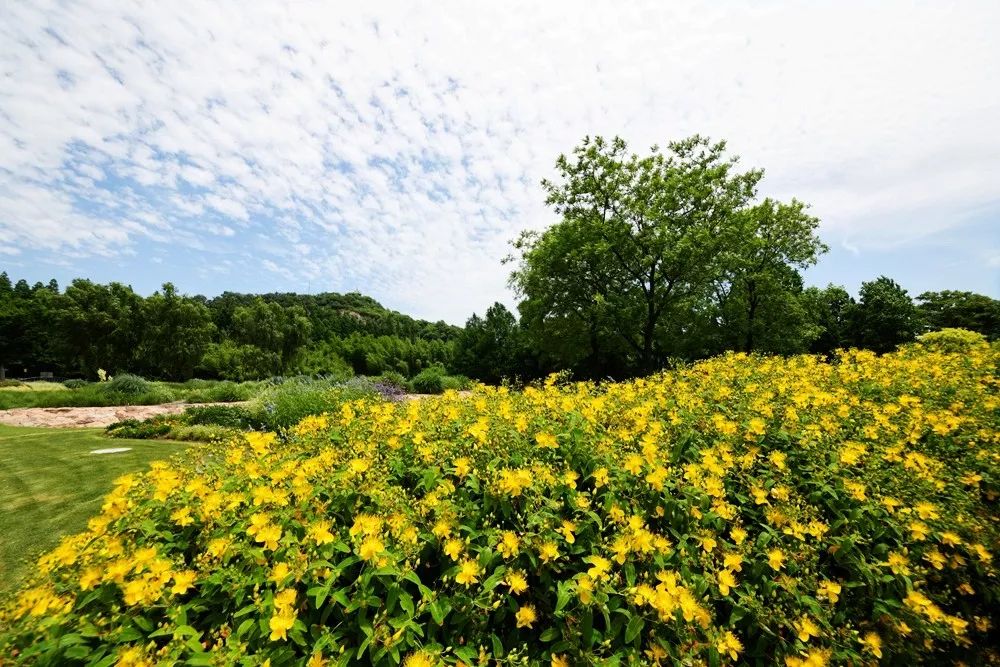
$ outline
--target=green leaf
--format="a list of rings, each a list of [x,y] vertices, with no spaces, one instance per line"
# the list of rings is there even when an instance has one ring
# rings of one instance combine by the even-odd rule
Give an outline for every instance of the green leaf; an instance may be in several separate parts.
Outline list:
[[[641,616],[636,615],[631,618],[625,630],[625,642],[630,643],[637,637],[645,626],[645,622]]]

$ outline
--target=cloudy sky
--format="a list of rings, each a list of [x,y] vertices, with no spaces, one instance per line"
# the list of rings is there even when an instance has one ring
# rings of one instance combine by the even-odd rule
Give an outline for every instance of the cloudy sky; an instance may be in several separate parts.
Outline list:
[[[497,299],[511,303],[502,259],[518,231],[552,224],[538,181],[553,174],[554,159],[588,134],[622,135],[638,150],[697,132],[726,140],[745,165],[765,168],[762,194],[809,201],[831,251],[806,277],[813,284],[840,283],[851,289],[884,272],[915,294],[928,289],[968,289],[1000,297],[1000,2],[827,2],[593,3],[357,2],[232,3],[0,2],[0,268],[31,281],[77,277],[122,281],[147,294],[169,279],[185,292],[212,295],[225,291],[361,291],[411,315],[460,323]]]

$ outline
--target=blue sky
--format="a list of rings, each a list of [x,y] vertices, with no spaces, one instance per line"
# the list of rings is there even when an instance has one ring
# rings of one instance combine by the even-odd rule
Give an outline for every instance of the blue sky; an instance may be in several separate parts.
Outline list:
[[[519,230],[552,224],[538,181],[553,174],[554,159],[588,134],[621,134],[638,150],[697,132],[726,140],[745,165],[766,169],[761,194],[810,202],[831,251],[805,275],[811,284],[839,283],[854,291],[862,281],[886,273],[911,291],[967,289],[1000,297],[1000,50],[993,33],[1000,16],[997,2],[889,3],[840,2],[594,3],[583,13],[575,3],[518,3],[490,6],[461,2],[352,3],[203,3],[5,2],[0,10],[0,268],[30,281],[79,277],[127,282],[147,294],[168,279],[189,293],[359,290],[414,316],[460,323],[497,299],[512,304],[502,260]]]

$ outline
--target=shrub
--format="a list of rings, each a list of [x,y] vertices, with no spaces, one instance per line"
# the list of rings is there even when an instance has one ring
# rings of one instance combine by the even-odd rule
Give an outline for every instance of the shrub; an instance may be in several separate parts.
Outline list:
[[[25,384],[19,380],[15,379],[4,379],[0,381],[0,387],[19,387]]]
[[[172,420],[163,416],[159,416],[147,420],[127,419],[112,424],[106,427],[106,433],[111,437],[129,439],[152,439],[164,437],[171,430]]]
[[[410,385],[415,393],[428,394],[438,394],[444,392],[444,379],[446,372],[442,366],[434,365],[424,369],[410,380]]]
[[[288,428],[307,416],[320,414],[338,409],[345,401],[364,396],[372,396],[377,393],[370,380],[353,378],[341,386],[325,380],[290,380],[268,387],[251,402],[251,409],[267,430],[279,430]]]
[[[404,391],[407,386],[407,381],[405,376],[401,373],[393,371],[385,371],[380,375],[373,379],[384,385],[393,385]]]
[[[987,339],[982,334],[961,328],[946,328],[936,331],[927,333],[918,337],[917,344],[929,350],[947,353],[966,353],[976,347],[988,345]]]
[[[226,443],[190,449],[171,461],[119,479],[85,533],[70,538],[40,560],[34,580],[0,609],[0,655],[29,664],[317,664],[548,664],[821,665],[995,663],[1000,491],[1000,426],[994,375],[999,352],[988,347],[961,354],[929,353],[918,347],[905,353],[846,352],[832,365],[810,356],[762,358],[733,353],[674,372],[613,385],[547,383],[518,392],[478,385],[471,397],[452,395],[402,403],[357,399],[326,415],[305,418],[281,441],[271,433],[250,433]]]
[[[473,384],[468,377],[461,375],[453,375],[451,376],[446,376],[442,378],[442,387],[445,391],[449,390],[462,391],[469,390]]]
[[[87,386],[91,383],[86,380],[80,379],[68,379],[63,382],[63,384],[66,388],[73,390],[82,388]]]
[[[244,382],[239,384],[227,381],[222,381],[191,392],[186,396],[186,400],[193,403],[226,402],[246,401],[253,397],[259,383]]]
[[[124,373],[115,376],[111,379],[101,384],[102,389],[108,393],[126,396],[136,396],[151,392],[154,385],[140,376]]]
[[[172,427],[166,437],[172,440],[202,442],[220,442],[231,438],[235,435],[236,430],[230,427],[206,424],[199,424],[195,425],[177,425]]]
[[[188,407],[184,413],[184,420],[187,424],[198,425],[213,425],[244,429],[252,428],[256,423],[254,415],[248,409],[238,406],[213,405],[209,406]]]

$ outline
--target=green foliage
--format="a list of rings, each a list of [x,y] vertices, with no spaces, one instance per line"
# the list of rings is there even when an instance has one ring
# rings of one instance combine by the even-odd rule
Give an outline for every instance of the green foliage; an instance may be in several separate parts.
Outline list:
[[[207,424],[202,424],[198,425],[178,425],[171,427],[166,436],[167,439],[183,442],[220,442],[232,437],[238,433],[238,430],[230,427]]]
[[[171,283],[165,283],[161,292],[156,292],[143,302],[143,314],[146,327],[140,353],[144,366],[160,377],[188,379],[193,376],[195,368],[201,360],[216,330],[207,307],[200,301],[179,295]]]
[[[882,353],[892,351],[900,344],[913,341],[919,326],[917,310],[912,300],[904,289],[891,279],[881,275],[877,280],[862,283],[859,293],[859,302],[854,311],[854,329],[858,345]]]
[[[31,581],[0,608],[0,653],[28,664],[155,662],[168,664],[377,665],[721,665],[992,664],[995,651],[997,504],[995,353],[988,347],[967,355],[945,355],[914,346],[885,356],[851,350],[831,364],[812,356],[782,358],[732,354],[629,383],[546,384],[521,392],[481,387],[471,399],[455,396],[398,404],[359,400],[330,415],[304,420],[282,438],[254,431],[119,480],[84,533],[68,537],[41,560]]]
[[[424,394],[440,394],[445,390],[444,383],[444,379],[447,373],[445,369],[441,366],[432,366],[423,370],[411,379],[410,384],[414,392]]]
[[[281,368],[281,358],[277,352],[261,349],[251,344],[239,344],[228,338],[221,342],[209,344],[201,361],[201,366],[208,374],[228,380],[242,381],[266,378],[279,373]]]
[[[386,371],[374,379],[398,388],[402,390],[406,389],[408,385],[406,377],[401,373],[390,371]]]
[[[960,328],[981,333],[990,341],[1000,339],[1000,301],[984,295],[969,292],[944,290],[940,292],[924,292],[917,297],[919,314],[925,328],[931,330],[950,328]]]
[[[100,385],[101,390],[110,393],[116,393],[128,396],[135,396],[147,393],[151,391],[153,387],[152,383],[139,376],[124,373],[115,376],[107,382]]]
[[[79,389],[87,386],[90,384],[87,380],[79,379],[68,379],[63,382],[63,385],[68,389]]]
[[[485,318],[480,318],[475,314],[468,320],[456,343],[454,367],[461,372],[479,379],[484,382],[498,384],[503,380],[534,375],[537,371],[530,355],[524,333],[518,324],[516,317],[502,304],[498,302],[486,310]]]
[[[977,347],[986,346],[988,342],[985,336],[979,333],[959,328],[946,328],[941,330],[927,333],[917,337],[917,344],[932,351],[947,353],[967,353]]]
[[[813,287],[805,289],[802,294],[800,300],[812,323],[816,328],[817,334],[810,344],[809,351],[819,353],[828,354],[837,349],[846,349],[852,345],[854,337],[852,327],[855,315],[856,304],[854,300],[844,288],[830,284],[824,289]]]
[[[105,431],[110,437],[130,439],[151,439],[162,438],[170,432],[173,421],[170,416],[158,416],[146,420],[128,419],[113,423],[106,427]]]
[[[202,406],[188,407],[183,414],[185,423],[193,425],[213,425],[244,429],[248,429],[254,427],[256,419],[252,412],[246,408],[241,406],[213,405],[209,406]]]
[[[762,170],[737,171],[737,159],[726,156],[726,145],[697,136],[669,144],[664,152],[655,146],[647,156],[631,155],[623,139],[585,138],[570,156],[557,159],[558,182],[544,182],[548,203],[562,219],[542,234],[525,233],[514,243],[521,260],[510,281],[524,301],[519,307],[534,348],[558,367],[571,367],[593,376],[621,370],[646,371],[660,367],[670,356],[688,355],[692,330],[718,338],[718,346],[780,351],[793,350],[812,333],[802,308],[789,308],[802,284],[787,272],[810,265],[825,248],[814,235],[818,222],[801,203],[753,202]],[[770,335],[776,315],[785,318],[785,337]]]
[[[447,375],[442,378],[441,382],[442,390],[447,391],[451,390],[458,391],[463,391],[470,390],[473,386],[473,382],[467,377],[463,375]]]
[[[249,400],[261,390],[262,384],[254,382],[235,383],[227,381],[219,382],[191,391],[185,396],[185,400],[192,403],[232,402]]]
[[[19,387],[24,386],[24,383],[18,380],[14,379],[5,379],[0,381],[0,387]]]
[[[344,401],[366,396],[374,396],[377,392],[369,385],[365,386],[345,387],[328,380],[290,380],[267,388],[251,402],[250,409],[265,429],[276,431],[286,429],[307,416],[320,414],[338,409]]]

